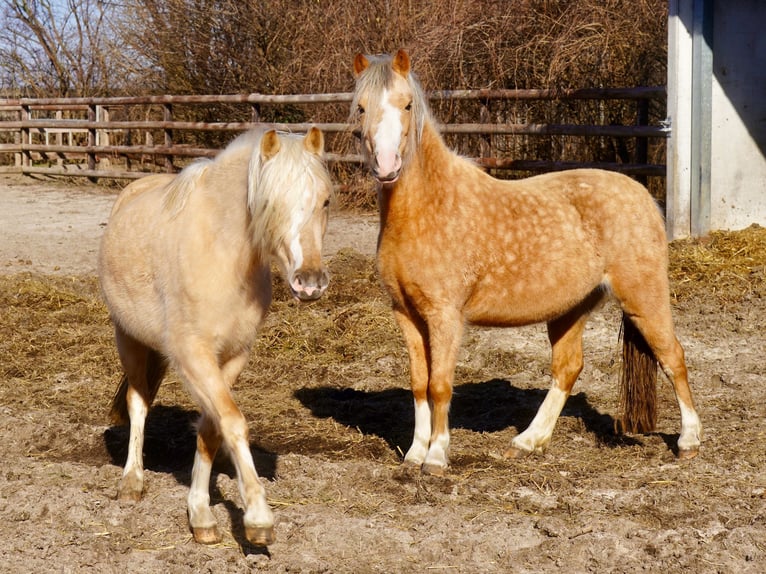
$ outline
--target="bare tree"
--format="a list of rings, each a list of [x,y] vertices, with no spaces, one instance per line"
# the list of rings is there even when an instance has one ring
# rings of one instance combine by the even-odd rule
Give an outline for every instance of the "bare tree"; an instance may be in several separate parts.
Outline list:
[[[5,89],[35,96],[70,96],[107,95],[121,89],[130,75],[130,62],[117,42],[118,38],[113,32],[109,16],[116,7],[100,0],[3,0],[2,27],[0,31],[0,66]]]

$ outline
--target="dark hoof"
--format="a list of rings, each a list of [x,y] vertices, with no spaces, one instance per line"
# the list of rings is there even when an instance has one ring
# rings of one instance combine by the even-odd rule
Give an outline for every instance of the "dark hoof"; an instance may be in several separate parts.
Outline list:
[[[216,526],[210,527],[192,528],[192,531],[194,539],[197,543],[209,545],[221,542],[221,537]]]
[[[680,460],[690,460],[698,456],[699,452],[698,448],[693,449],[679,449],[677,457]]]
[[[532,454],[531,452],[521,449],[514,447],[507,449],[503,455],[506,459],[521,459],[527,457]]]
[[[441,477],[444,477],[446,472],[446,467],[436,464],[423,463],[421,467],[421,472],[425,475]]]
[[[256,546],[267,546],[275,542],[275,535],[273,526],[269,526],[267,527],[246,527],[246,537],[250,543]]]

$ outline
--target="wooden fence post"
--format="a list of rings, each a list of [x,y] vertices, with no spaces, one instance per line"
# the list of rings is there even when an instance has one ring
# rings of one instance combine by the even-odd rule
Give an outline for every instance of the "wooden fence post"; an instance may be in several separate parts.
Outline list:
[[[88,130],[88,146],[93,149],[96,145],[96,130],[92,123],[96,121],[97,117],[97,110],[95,105],[92,104],[88,106],[88,120],[91,124]],[[92,149],[87,152],[87,167],[89,171],[95,171],[96,167],[96,153]]]
[[[23,156],[21,152],[19,151],[14,154],[14,167],[21,169]],[[22,130],[20,129],[14,133],[14,144],[19,145],[19,150],[22,142]],[[23,110],[19,110],[17,113],[17,119],[21,122],[23,118]]]
[[[24,172],[24,168],[31,167],[32,163],[31,156],[31,151],[27,150],[22,150],[21,157],[22,174]],[[29,127],[21,128],[21,142],[22,146],[31,144],[31,132]],[[31,109],[29,105],[26,104],[22,105],[20,114],[22,122],[31,120]]]
[[[56,163],[57,167],[62,168],[64,167],[64,162],[65,156],[60,152],[56,152]],[[63,132],[59,130],[56,134],[55,141],[57,146],[63,146]],[[63,120],[63,110],[57,110],[55,114],[56,120]]]
[[[173,120],[172,104],[167,103],[163,105],[163,122],[172,122]],[[173,144],[173,129],[166,127],[164,130],[164,145],[169,148],[172,148]],[[167,173],[174,173],[173,156],[168,153],[165,157],[165,169]]]
[[[109,130],[105,129],[99,129],[96,134],[96,145],[100,147],[105,146],[110,146],[110,137]],[[96,107],[97,121],[108,123],[110,120],[108,108],[100,105]],[[103,169],[111,169],[111,162],[108,156],[104,155],[99,160],[99,166]]]

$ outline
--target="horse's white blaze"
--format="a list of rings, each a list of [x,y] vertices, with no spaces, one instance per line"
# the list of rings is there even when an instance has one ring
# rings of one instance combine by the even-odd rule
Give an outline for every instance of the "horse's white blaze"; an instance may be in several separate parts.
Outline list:
[[[300,286],[295,277],[295,273],[300,269],[303,264],[303,249],[301,243],[301,229],[304,224],[304,215],[302,210],[297,210],[292,219],[290,230],[290,237],[292,237],[289,247],[290,257],[291,263],[288,270],[289,274],[289,279],[291,286],[294,291],[300,290]]]
[[[405,457],[405,461],[416,464],[421,464],[425,459],[428,452],[431,429],[431,410],[428,401],[419,402],[415,400],[415,424],[414,435],[412,444]]]
[[[403,127],[401,119],[401,111],[389,101],[390,91],[384,90],[381,104],[382,112],[381,118],[374,135],[375,151],[378,175],[384,177],[398,172],[401,167],[401,157],[399,153]]]
[[[542,451],[550,441],[556,422],[569,395],[560,389],[555,378],[553,383],[532,422],[526,430],[513,439],[512,446],[526,452]]]

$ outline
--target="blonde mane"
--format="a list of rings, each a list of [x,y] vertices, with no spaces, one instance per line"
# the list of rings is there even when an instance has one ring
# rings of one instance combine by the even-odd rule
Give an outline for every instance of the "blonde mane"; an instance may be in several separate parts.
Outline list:
[[[332,190],[332,185],[321,157],[306,150],[302,135],[285,133],[279,133],[280,148],[278,153],[273,157],[264,161],[256,146],[251,156],[249,168],[247,203],[251,218],[250,231],[254,247],[260,251],[263,258],[268,257],[276,246],[281,244],[289,234],[297,236],[297,231],[304,226],[314,209],[317,199],[316,191],[320,185]],[[300,213],[299,217],[295,216],[296,212]]]
[[[169,212],[171,219],[175,218],[184,208],[188,198],[194,189],[198,186],[199,182],[213,161],[208,158],[204,158],[195,161],[186,167],[171,181],[165,186],[164,193],[163,208]]]

